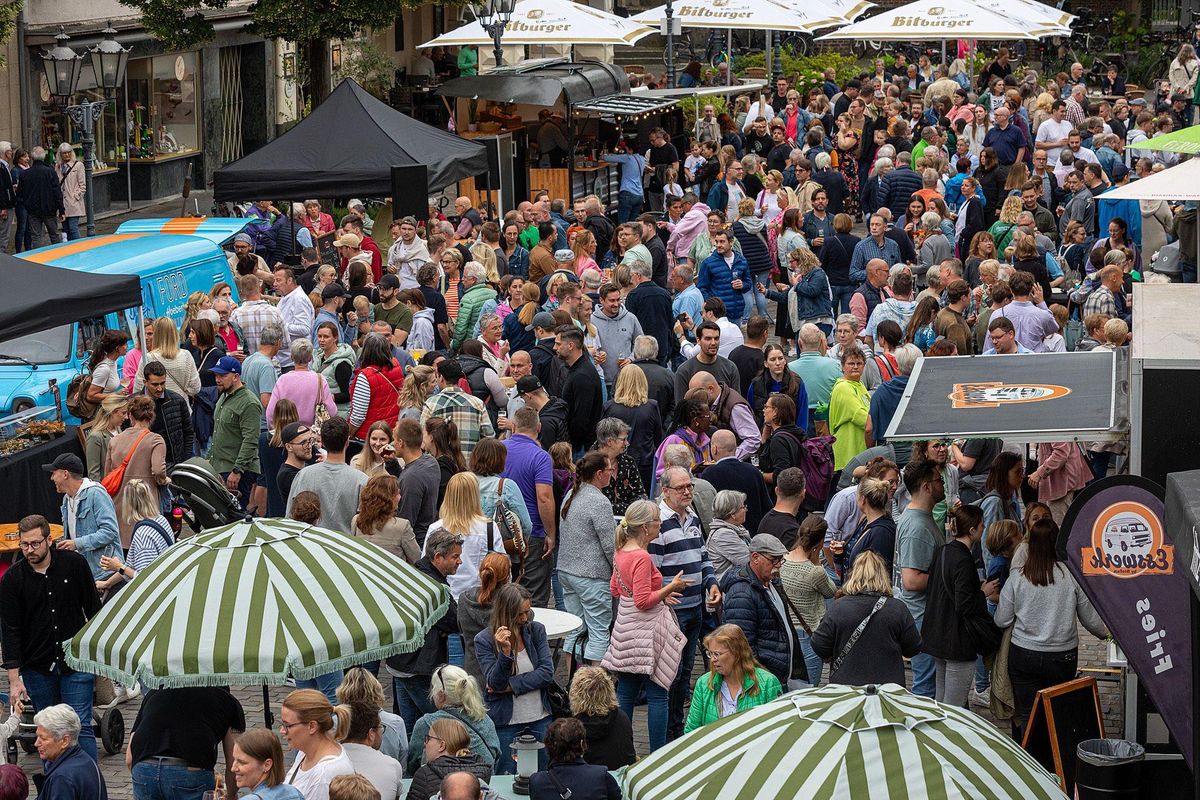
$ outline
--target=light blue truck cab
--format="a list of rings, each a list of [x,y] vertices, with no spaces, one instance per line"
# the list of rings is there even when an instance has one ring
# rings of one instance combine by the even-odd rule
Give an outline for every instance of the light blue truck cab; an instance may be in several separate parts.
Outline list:
[[[80,239],[21,253],[19,257],[46,265],[85,272],[137,275],[141,284],[143,307],[87,318],[65,325],[0,342],[0,404],[0,417],[39,406],[52,407],[55,399],[49,388],[51,379],[56,379],[64,418],[73,425],[80,422],[65,409],[66,390],[72,379],[87,368],[92,341],[107,328],[128,331],[132,347],[136,346],[139,314],[147,319],[167,315],[180,325],[188,297],[193,291],[208,291],[216,282],[231,284],[236,301],[237,293],[226,251],[220,247],[243,229],[248,220],[237,218],[134,219],[121,225],[116,233]]]

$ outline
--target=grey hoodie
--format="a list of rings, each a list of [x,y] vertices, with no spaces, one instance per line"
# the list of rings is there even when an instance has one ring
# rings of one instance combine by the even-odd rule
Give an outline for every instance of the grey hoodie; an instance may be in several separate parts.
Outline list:
[[[483,675],[474,651],[474,647],[470,645],[474,640],[475,634],[489,626],[492,609],[491,605],[481,605],[478,601],[479,588],[475,588],[464,592],[457,601],[457,609],[459,630],[467,646],[464,647],[464,668],[476,681],[481,687],[486,685]]]
[[[618,360],[623,357],[632,360],[633,343],[636,337],[643,335],[643,329],[637,318],[628,312],[624,305],[620,306],[616,318],[610,318],[601,309],[601,305],[596,305],[591,320],[597,331],[601,349],[607,354],[607,358],[602,366],[605,382],[611,387],[615,382],[618,370]]]

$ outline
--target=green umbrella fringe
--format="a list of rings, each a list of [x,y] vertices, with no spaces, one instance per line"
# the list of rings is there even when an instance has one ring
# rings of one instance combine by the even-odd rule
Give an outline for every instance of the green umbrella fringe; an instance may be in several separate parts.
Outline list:
[[[72,651],[73,640],[63,641],[64,660],[71,669],[105,677],[126,685],[133,685],[139,682],[152,688],[174,688],[267,685],[283,685],[290,676],[299,679],[311,679],[324,674],[418,650],[424,643],[425,636],[449,609],[449,596],[430,613],[428,626],[420,634],[420,639],[413,638],[297,669],[284,673],[209,673],[197,675],[147,676],[133,675],[118,668],[91,660],[78,658]]]

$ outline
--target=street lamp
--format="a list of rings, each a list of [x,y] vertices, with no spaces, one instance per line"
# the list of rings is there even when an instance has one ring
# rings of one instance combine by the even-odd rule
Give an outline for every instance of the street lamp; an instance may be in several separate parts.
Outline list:
[[[42,53],[43,65],[52,95],[72,122],[81,129],[81,143],[83,147],[85,184],[86,229],[88,237],[95,235],[93,190],[94,150],[94,127],[111,101],[109,95],[123,83],[130,48],[124,48],[115,39],[116,32],[109,21],[103,31],[104,40],[88,50],[96,86],[104,91],[105,99],[68,105],[77,90],[84,58],[67,45],[68,37],[61,25],[54,49]]]
[[[504,66],[503,52],[501,43],[504,32],[511,19],[516,0],[487,0],[487,2],[477,2],[472,4],[475,15],[483,28],[492,39],[494,56],[496,67]]]

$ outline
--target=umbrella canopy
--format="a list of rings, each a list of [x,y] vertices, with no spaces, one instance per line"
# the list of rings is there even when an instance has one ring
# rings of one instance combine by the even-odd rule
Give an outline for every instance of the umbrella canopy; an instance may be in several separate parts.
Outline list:
[[[1056,779],[1004,733],[974,713],[911,695],[901,686],[889,684],[878,687],[854,687],[835,685],[789,693],[769,703],[704,726],[671,743],[629,768],[624,775],[624,797],[630,800],[790,800],[797,798],[959,798],[1002,797],[1035,800],[1065,798]]]
[[[518,0],[503,35],[503,45],[599,44],[616,45],[630,45],[653,32],[653,28],[570,0]],[[492,46],[493,40],[477,19],[418,46],[422,48],[465,45]]]
[[[303,679],[420,648],[428,629],[448,610],[449,592],[394,556],[361,539],[287,520],[259,519],[218,528],[174,544],[63,646],[71,669],[103,675],[129,685],[139,681],[153,688],[284,683],[289,676]]]
[[[1112,200],[1165,200],[1173,202],[1196,200],[1200,200],[1200,159],[1191,159],[1175,166],[1110,190],[1098,196],[1099,201]],[[1173,135],[1169,134],[1161,138]]]
[[[976,0],[977,4],[991,11],[1008,17],[1033,29],[1043,30],[1048,34],[1069,35],[1071,31],[1070,24],[1075,19],[1074,15],[1069,14],[1062,10],[1033,0]]]
[[[1023,21],[1012,16],[995,12],[973,2],[945,2],[941,0],[918,0],[902,6],[887,9],[873,16],[846,26],[818,38],[823,39],[855,39],[903,41],[921,40],[972,39],[995,40],[1030,39],[1056,32]]]
[[[815,0],[801,5],[779,0],[730,0],[720,3],[701,2],[697,0],[672,5],[672,17],[679,20],[682,27],[793,31],[809,33],[820,28],[844,24],[863,12],[871,3],[834,4],[825,0]],[[665,18],[665,5],[647,10],[633,16],[634,21],[656,26]]]
[[[1195,154],[1200,153],[1200,125],[1195,125],[1128,145],[1130,149],[1137,150],[1164,151],[1189,154]]]

